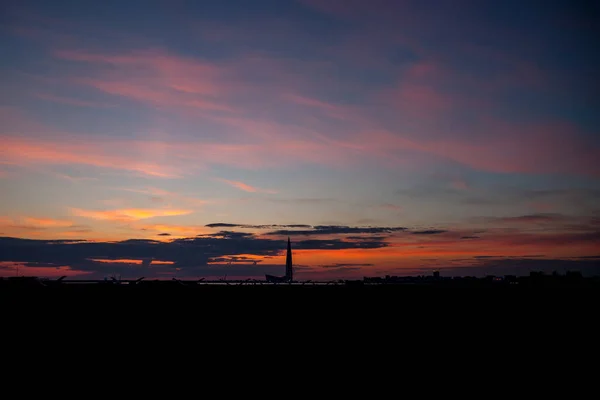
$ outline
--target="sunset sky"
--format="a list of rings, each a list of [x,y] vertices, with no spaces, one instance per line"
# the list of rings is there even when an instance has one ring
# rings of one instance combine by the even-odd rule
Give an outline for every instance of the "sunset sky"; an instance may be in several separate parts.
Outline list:
[[[266,274],[284,274],[286,238],[291,237],[297,279],[338,279],[368,276],[429,274],[436,268],[444,275],[528,274],[530,270],[600,272],[600,53],[597,46],[599,8],[589,1],[371,0],[168,0],[46,1],[8,0],[0,4],[0,276],[28,275],[97,278],[117,274],[127,277],[218,277],[261,278]]]

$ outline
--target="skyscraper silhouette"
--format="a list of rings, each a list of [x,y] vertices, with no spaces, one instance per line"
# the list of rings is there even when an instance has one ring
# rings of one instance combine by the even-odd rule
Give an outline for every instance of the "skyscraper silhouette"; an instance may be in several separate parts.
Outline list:
[[[283,282],[292,282],[293,278],[293,270],[292,255],[291,242],[288,236],[287,252],[286,257],[286,265],[285,276],[275,276],[266,274],[265,277],[268,282],[278,283]]]
[[[287,250],[286,261],[286,278],[290,281],[294,280],[293,279],[292,257],[291,242],[289,236],[288,238]]]

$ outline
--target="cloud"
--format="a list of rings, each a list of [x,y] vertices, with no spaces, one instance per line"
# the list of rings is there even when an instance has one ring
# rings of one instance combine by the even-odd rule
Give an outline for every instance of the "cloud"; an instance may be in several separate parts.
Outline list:
[[[134,51],[127,54],[101,54],[68,50],[55,51],[55,57],[65,60],[99,65],[112,68],[114,72],[112,75],[105,74],[95,78],[74,78],[74,82],[93,87],[108,94],[120,96],[152,106],[165,106],[173,108],[179,108],[183,107],[202,110],[227,112],[234,111],[230,106],[219,99],[219,95],[227,91],[226,69],[213,64],[189,58],[173,56],[163,51]]]
[[[402,211],[402,207],[400,206],[388,203],[385,203],[378,206],[378,207],[382,209],[396,211]]]
[[[167,209],[123,209],[99,211],[95,210],[87,210],[76,208],[71,208],[71,213],[76,216],[87,218],[102,220],[121,221],[134,221],[156,217],[172,216],[185,215],[190,214],[194,211],[189,210]]]
[[[278,224],[264,225],[252,225],[244,224],[222,223],[212,223],[204,226],[211,228],[233,228],[235,227],[249,229],[265,229],[288,228],[310,228],[310,225],[298,224],[290,224],[282,225]]]
[[[413,234],[422,235],[432,235],[439,234],[447,232],[446,230],[423,230],[421,231],[414,231],[410,232]]]
[[[546,259],[516,258],[513,257],[509,258],[484,258],[471,265],[462,267],[452,267],[440,268],[441,274],[449,276],[472,276],[481,277],[489,275],[501,276],[510,275],[523,276],[531,273],[540,271],[546,273],[551,273],[555,271],[562,274],[568,271],[579,271],[585,276],[600,276],[600,261],[595,259],[574,260],[564,259]]]
[[[58,228],[71,227],[75,224],[72,221],[60,219],[30,217],[26,217],[22,219],[26,224],[42,228]]]
[[[39,263],[50,268],[54,266],[67,266],[74,270],[83,271],[97,278],[112,273],[119,273],[129,277],[150,276],[173,273],[177,267],[180,273],[188,276],[233,274],[243,272],[251,277],[282,266],[267,266],[247,265],[233,269],[226,265],[216,266],[212,262],[236,260],[259,261],[268,256],[283,255],[288,241],[258,238],[251,234],[235,232],[222,232],[210,236],[176,239],[166,242],[151,240],[130,240],[115,242],[62,241],[52,240],[31,240],[12,238],[0,238],[0,262],[26,263]],[[386,243],[374,240],[366,243],[355,243],[338,240],[306,240],[294,243],[294,248],[300,250],[330,250],[376,248],[386,247]],[[143,261],[149,259],[153,260],[151,266]]]
[[[216,238],[229,239],[234,239],[251,238],[255,235],[251,233],[242,232],[228,231],[219,231],[221,232],[206,234],[199,235],[197,236],[208,237]]]
[[[83,107],[115,107],[111,104],[103,103],[88,101],[66,97],[59,96],[45,93],[36,93],[35,97],[46,100],[63,104],[72,105]]]
[[[92,232],[89,227],[82,225],[76,225],[72,220],[65,219],[30,217],[0,217],[0,232],[5,235],[33,237],[39,238],[48,237],[71,237]]]
[[[278,203],[285,203],[308,204],[318,204],[327,203],[338,202],[338,200],[327,198],[304,198],[282,199],[278,199],[272,198],[274,199],[266,199],[266,201]]]
[[[527,224],[546,223],[550,223],[563,222],[569,218],[561,214],[541,213],[536,214],[531,214],[512,217],[490,217],[486,219],[492,223],[506,223]]]
[[[144,188],[119,188],[119,190],[127,191],[137,193],[149,195],[150,199],[158,203],[162,203],[167,200],[179,202],[183,203],[190,207],[200,207],[205,205],[209,203],[209,201],[200,199],[195,197],[182,194],[154,187],[146,187]]]
[[[318,225],[309,230],[278,230],[268,233],[268,235],[322,235],[345,234],[370,233],[370,234],[381,233],[388,233],[406,230],[408,228],[402,227],[359,227]]]
[[[68,82],[163,111],[229,127],[228,139],[235,137],[236,141],[206,141],[165,145],[165,159],[117,156],[114,148],[101,148],[101,155],[93,152],[77,161],[109,168],[122,168],[155,176],[174,177],[208,164],[262,167],[316,162],[326,165],[349,165],[368,158],[384,165],[411,162],[405,153],[418,154],[414,158],[466,165],[475,169],[495,172],[598,175],[597,159],[600,153],[594,143],[585,139],[586,131],[575,123],[545,119],[528,123],[515,122],[473,112],[474,107],[488,99],[497,99],[492,106],[504,106],[505,96],[493,96],[508,86],[537,79],[544,72],[535,67],[536,62],[476,45],[467,46],[468,39],[482,36],[464,34],[465,30],[485,34],[485,25],[495,21],[471,17],[468,21],[487,21],[456,25],[457,18],[440,18],[446,14],[465,18],[465,12],[445,4],[439,13],[425,13],[413,4],[379,0],[374,3],[305,0],[305,7],[356,22],[355,32],[344,38],[335,27],[327,32],[335,39],[309,46],[314,60],[280,57],[280,53],[256,50],[265,44],[262,35],[254,36],[256,25],[212,26],[199,38],[213,45],[230,48],[234,55],[217,59],[193,57],[158,48],[117,50],[106,54],[65,48],[53,53],[59,62],[71,65]],[[351,46],[354,59],[366,59],[364,47],[371,47],[378,57],[366,71],[363,64],[343,63],[329,51],[353,40],[363,40],[363,46]],[[350,106],[342,106],[322,94],[333,87],[338,98],[365,99]],[[223,46],[223,36],[230,40],[245,42],[242,53],[233,50],[237,46]],[[277,18],[267,22],[270,27],[286,27],[295,21]],[[442,37],[455,46],[428,46],[432,38]],[[366,73],[380,76],[382,82],[360,82]],[[389,61],[390,53],[402,53],[402,63]],[[131,150],[135,143],[127,142],[115,145]],[[258,189],[244,183],[239,188],[250,191]],[[62,154],[52,160],[74,161]],[[470,117],[458,121],[452,116],[466,114]],[[399,115],[399,122],[395,117],[383,118],[381,114]],[[417,116],[407,123],[404,114]],[[390,36],[383,44],[375,39]],[[392,24],[403,29],[384,29]],[[332,122],[323,115],[341,120]],[[388,99],[373,107],[382,97]],[[242,136],[253,141],[238,141]],[[314,35],[320,40],[327,35]],[[306,33],[302,25],[298,33]]]
[[[157,234],[157,236],[171,236],[171,234],[169,233],[161,233]]]
[[[365,263],[337,263],[333,264],[321,265],[318,267],[327,268],[337,268],[356,267],[368,267],[373,266],[373,264]]]
[[[295,104],[319,110],[326,116],[337,119],[350,121],[363,122],[364,120],[357,108],[346,107],[335,104],[329,103],[316,99],[298,95],[296,94],[289,94],[284,96],[285,99]]]
[[[223,179],[218,179],[217,177],[217,180],[224,182],[243,191],[255,193],[256,192],[269,193],[273,194],[278,192],[273,190],[267,189],[262,189],[252,186],[249,185],[239,181],[235,181]]]
[[[476,217],[471,219],[473,222],[485,224],[491,226],[496,225],[500,227],[519,229],[525,231],[528,229],[544,229],[549,232],[594,232],[600,230],[600,218],[594,215],[569,215],[557,213],[539,213],[535,214],[530,214],[514,216],[500,217]]]
[[[372,240],[370,239],[382,240],[387,238],[387,236],[384,236],[372,235],[371,234],[367,236],[346,236],[345,238],[349,240]]]
[[[104,168],[126,170],[154,177],[171,178],[179,176],[175,168],[142,158],[138,159],[126,154],[123,149],[147,149],[149,153],[154,145],[150,142],[142,143],[131,143],[115,141],[109,142],[97,137],[93,138],[76,137],[72,136],[46,140],[2,135],[3,145],[5,150],[0,156],[0,160],[17,165],[45,164],[50,165],[67,165],[71,164],[88,165]]]
[[[600,155],[600,148],[589,139],[584,130],[575,125],[558,121],[550,125],[545,123],[522,125],[491,119],[485,119],[469,129],[471,137],[462,137],[458,134],[448,132],[441,128],[433,129],[429,137],[405,134],[392,130],[379,129],[366,131],[347,136],[344,140],[347,145],[373,157],[379,157],[382,161],[388,160],[391,166],[406,163],[407,154],[412,155],[411,163],[429,165],[433,162],[455,163],[464,165],[476,170],[501,173],[525,173],[600,176],[600,167],[595,161]],[[569,151],[565,152],[562,144],[569,143]],[[562,163],[556,163],[555,159],[561,159]]]
[[[48,133],[45,138],[26,138],[0,132],[3,143],[3,151],[0,155],[0,163],[22,166],[39,165],[86,165],[107,169],[128,171],[154,178],[179,178],[205,169],[210,165],[222,165],[252,169],[316,163],[324,165],[343,165],[350,162],[352,154],[346,154],[342,148],[330,149],[327,144],[315,139],[286,137],[273,138],[279,135],[279,129],[271,132],[266,137],[258,138],[249,143],[220,143],[218,139],[206,137],[168,141],[136,140],[98,135],[68,134],[45,129]],[[241,184],[236,187],[274,194],[275,190],[255,188]],[[286,130],[287,126],[281,126],[280,130]],[[29,133],[33,133],[31,129],[25,129]]]

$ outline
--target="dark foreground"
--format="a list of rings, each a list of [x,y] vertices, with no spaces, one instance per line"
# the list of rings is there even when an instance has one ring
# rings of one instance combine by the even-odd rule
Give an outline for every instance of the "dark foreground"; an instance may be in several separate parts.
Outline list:
[[[482,289],[494,291],[526,291],[534,289],[600,290],[600,277],[584,277],[578,273],[557,274],[549,275],[538,273],[532,273],[527,276],[506,276],[502,277],[490,276],[484,278],[424,276],[412,277],[366,277],[361,280],[313,281],[300,281],[276,283],[253,279],[239,280],[185,280],[181,279],[161,280],[143,278],[124,280],[113,277],[109,279],[97,280],[68,279],[64,277],[56,279],[48,279],[27,276],[0,278],[0,289],[9,291],[26,289],[57,290],[82,293],[86,291],[101,292],[109,291],[114,292],[168,291],[191,292],[221,292],[234,287],[238,290],[281,292],[318,292],[345,291],[353,289],[372,292],[395,292],[424,291],[446,289]]]
[[[392,303],[415,299],[427,301],[436,299],[441,300],[437,306],[442,306],[451,299],[463,298],[475,302],[479,299],[504,298],[508,301],[529,297],[541,300],[557,297],[566,302],[585,297],[600,300],[600,278],[565,279],[527,278],[512,281],[492,279],[457,279],[396,282],[345,281],[327,282],[301,282],[273,284],[262,281],[202,281],[168,280],[93,281],[45,280],[29,277],[0,279],[0,294],[9,298],[19,298],[25,300],[34,296],[45,298],[60,297],[74,299],[82,299],[96,297],[108,300],[132,298],[139,299],[159,299],[166,302],[176,298],[185,297],[202,299],[208,301],[216,300],[235,301],[239,308],[256,301],[261,301],[277,307],[287,304],[298,299],[305,302],[316,300],[331,304],[359,297],[364,304],[386,299]],[[215,307],[222,303],[214,302],[209,305]]]
[[[121,337],[132,330],[144,330],[144,335],[155,335],[162,331],[186,332],[193,337],[218,332],[234,336],[240,340],[258,332],[278,340],[290,334],[297,340],[301,337],[318,337],[324,340],[339,340],[326,336],[327,331],[336,330],[352,337],[372,330],[398,334],[419,331],[444,336],[457,331],[478,332],[483,325],[493,326],[494,332],[522,332],[535,328],[546,333],[566,329],[588,331],[588,325],[595,325],[596,304],[600,304],[600,285],[598,280],[579,279],[572,281],[532,280],[515,283],[490,280],[433,281],[417,283],[367,283],[360,281],[314,284],[261,284],[257,282],[138,281],[126,282],[90,282],[44,281],[23,278],[0,280],[0,298],[5,326],[28,332],[46,332],[58,329],[76,332],[84,326],[92,332],[110,330],[109,338]],[[196,343],[196,339],[188,338],[186,343]]]

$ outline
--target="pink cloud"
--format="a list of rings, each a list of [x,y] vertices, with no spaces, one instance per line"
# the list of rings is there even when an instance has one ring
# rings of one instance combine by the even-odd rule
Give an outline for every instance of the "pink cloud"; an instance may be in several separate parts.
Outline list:
[[[478,170],[506,173],[570,174],[596,176],[600,176],[600,165],[597,161],[600,157],[600,149],[592,144],[586,142],[585,137],[575,126],[569,124],[535,125],[516,125],[494,120],[489,120],[471,128],[476,130],[478,141],[457,137],[452,140],[445,138],[443,131],[437,133],[438,139],[426,139],[384,131],[372,131],[349,136],[347,146],[401,162],[402,158],[393,156],[396,150],[411,150],[422,154],[460,163]]]
[[[486,171],[504,172],[598,174],[598,149],[584,143],[576,128],[567,124],[519,126],[483,118],[467,127],[464,135],[452,135],[442,127],[431,126],[439,117],[486,103],[480,99],[466,94],[458,96],[444,90],[444,84],[457,75],[434,58],[421,61],[400,72],[397,85],[378,95],[393,111],[410,115],[423,123],[419,131],[407,132],[389,125],[383,128],[370,108],[347,107],[300,95],[302,85],[313,84],[307,74],[294,73],[299,67],[282,60],[274,60],[258,55],[248,55],[236,64],[214,64],[174,55],[158,50],[105,55],[76,51],[57,51],[56,56],[70,61],[90,63],[100,67],[98,74],[83,78],[72,78],[75,82],[157,107],[179,111],[192,110],[196,116],[228,126],[238,140],[225,142],[207,139],[169,142],[110,139],[98,137],[64,141],[29,140],[15,135],[5,136],[0,162],[19,165],[40,164],[79,164],[123,170],[156,177],[180,177],[214,164],[229,165],[241,168],[255,168],[306,163],[315,163],[343,167],[374,156],[380,164],[415,163],[415,159],[426,157],[456,162]],[[302,106],[299,119],[318,119],[317,110],[326,115],[353,123],[344,129],[319,121],[318,130],[309,124],[283,123],[254,117],[252,101],[243,107],[234,105],[239,96],[269,102],[285,98],[290,102]],[[245,78],[254,74],[264,74],[270,78],[259,96],[255,96],[258,87]],[[408,150],[415,156],[398,155],[398,150]],[[328,63],[309,64],[317,70]],[[347,7],[363,7],[357,1]],[[343,3],[326,2],[335,8]],[[463,137],[475,137],[479,140],[468,140]],[[282,83],[287,90],[281,93]],[[571,146],[563,146],[565,139]]]
[[[182,57],[173,56],[165,52],[157,50],[138,51],[127,54],[101,54],[67,50],[55,51],[56,57],[72,61],[111,66],[115,68],[103,70],[97,78],[73,78],[73,82],[93,87],[104,92],[159,106],[178,107],[187,107],[206,110],[232,112],[233,108],[224,102],[223,97],[232,87],[229,68]]]
[[[600,175],[600,165],[597,161],[600,157],[600,148],[591,143],[587,143],[584,134],[576,126],[565,123],[517,125],[493,120],[489,120],[478,128],[486,132],[484,143],[470,145],[466,143],[445,144],[444,148],[439,147],[433,149],[439,154],[446,153],[448,157],[476,168],[492,171],[512,173],[556,173],[579,174],[596,176]]]
[[[267,136],[251,144],[226,144],[209,141],[170,142],[125,140],[96,136],[92,137],[56,135],[53,139],[33,139],[2,135],[3,146],[0,150],[0,163],[25,166],[30,165],[88,165],[102,168],[123,170],[161,178],[175,178],[204,168],[210,164],[230,165],[242,168],[256,168],[312,162],[331,164],[346,159],[342,152],[328,148],[328,144],[315,140],[289,138],[285,137],[271,139]]]
[[[125,54],[103,54],[69,50],[54,51],[55,57],[79,63],[88,63],[95,67],[86,77],[68,77],[71,83],[89,86],[109,94],[121,96],[156,107],[166,107],[173,111],[189,111],[203,117],[214,114],[241,114],[264,104],[273,104],[280,96],[282,87],[295,92],[314,85],[310,74],[331,70],[332,66],[328,62],[308,61],[298,62],[249,53],[229,62],[208,62],[175,55],[163,50],[153,50],[135,51]],[[239,103],[245,105],[240,110]]]
[[[230,106],[206,99],[195,98],[189,95],[191,92],[182,87],[173,88],[157,87],[153,88],[149,87],[142,83],[136,84],[130,82],[118,81],[111,82],[109,81],[85,79],[78,79],[74,82],[91,86],[104,92],[159,106],[178,107],[189,107],[203,110],[218,111],[234,111]]]
[[[433,87],[426,85],[408,82],[400,85],[400,87],[389,94],[390,100],[397,110],[402,113],[421,118],[427,118],[450,110],[454,103],[451,98]]]
[[[153,161],[147,160],[142,157],[136,159],[125,154],[117,154],[118,151],[123,153],[123,149],[118,149],[118,143],[102,142],[98,138],[88,139],[81,137],[72,137],[68,140],[39,140],[20,137],[2,136],[3,148],[0,152],[0,160],[16,165],[44,164],[57,165],[80,164],[113,169],[122,169],[157,177],[177,177],[175,169],[167,165],[161,165]],[[135,149],[135,143],[132,143],[133,147],[128,148]]]

